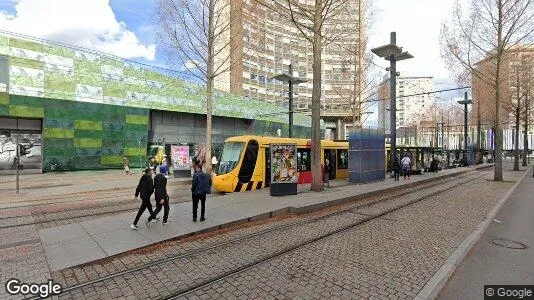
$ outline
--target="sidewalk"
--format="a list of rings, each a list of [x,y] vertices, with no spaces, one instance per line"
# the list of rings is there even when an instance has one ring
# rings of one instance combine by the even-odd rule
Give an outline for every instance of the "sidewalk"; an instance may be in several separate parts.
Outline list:
[[[125,175],[123,170],[91,171],[85,171],[61,173],[29,174],[20,176],[20,194],[16,195],[16,189],[15,176],[0,176],[0,208],[12,207],[36,204],[41,204],[54,203],[68,201],[86,201],[88,197],[93,197],[97,194],[101,194],[120,191],[125,192],[129,195],[132,194],[132,190],[137,186],[141,173],[140,169],[134,169],[129,176]],[[169,186],[174,187],[188,185],[191,183],[191,178],[173,178],[172,175],[169,179]]]
[[[438,299],[484,299],[484,285],[519,285],[532,284],[534,280],[534,228],[534,180],[532,176],[532,171],[529,171],[516,190],[506,202],[495,218],[499,221],[493,221],[486,232],[463,261],[458,267],[446,286],[440,293]]]
[[[240,193],[234,193],[209,199],[207,203],[206,221],[194,223],[191,219],[191,204],[188,202],[176,204],[171,206],[169,219],[174,223],[164,226],[159,222],[147,228],[140,222],[141,228],[137,231],[131,230],[129,226],[135,216],[134,212],[56,227],[43,229],[38,232],[45,250],[45,254],[51,270],[55,271],[115,255],[170,239],[189,236],[196,233],[210,231],[240,223],[267,218],[290,212],[302,213],[371,196],[380,193],[397,189],[406,185],[415,185],[434,180],[460,174],[476,168],[483,168],[491,165],[481,165],[477,167],[452,169],[436,173],[428,173],[412,176],[412,180],[396,182],[391,179],[365,184],[332,187],[320,193],[314,193],[308,192],[309,186],[304,185],[300,186],[298,195],[283,197],[269,197],[269,189]],[[148,216],[146,212],[141,221]]]

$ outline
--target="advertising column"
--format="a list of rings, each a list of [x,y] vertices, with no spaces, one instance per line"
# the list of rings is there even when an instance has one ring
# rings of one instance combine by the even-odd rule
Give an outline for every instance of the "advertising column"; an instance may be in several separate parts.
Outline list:
[[[171,145],[171,155],[173,167],[173,172],[174,178],[182,177],[191,177],[191,172],[190,170],[191,166],[189,152],[189,146]]]
[[[298,177],[296,156],[297,148],[297,144],[271,144],[270,147],[271,173],[270,196],[297,195],[297,181]]]

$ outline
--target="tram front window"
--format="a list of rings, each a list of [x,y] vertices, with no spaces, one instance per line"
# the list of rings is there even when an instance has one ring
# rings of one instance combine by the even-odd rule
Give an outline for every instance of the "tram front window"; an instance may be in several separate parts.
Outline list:
[[[226,174],[232,171],[237,165],[240,159],[241,153],[244,147],[245,143],[243,142],[225,142],[222,152],[219,166],[217,171],[217,175],[221,175]]]

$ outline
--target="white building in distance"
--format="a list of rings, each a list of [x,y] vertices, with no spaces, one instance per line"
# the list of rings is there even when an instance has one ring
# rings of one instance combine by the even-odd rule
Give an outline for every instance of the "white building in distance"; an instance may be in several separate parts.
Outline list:
[[[397,110],[396,115],[396,128],[418,125],[430,116],[435,103],[435,98],[434,94],[425,94],[434,90],[434,82],[433,77],[398,77],[396,88],[396,106]],[[378,91],[379,102],[378,103],[378,128],[384,128],[386,134],[390,134],[390,116],[389,109],[390,103],[389,82],[389,78],[386,74],[383,81],[379,86]]]

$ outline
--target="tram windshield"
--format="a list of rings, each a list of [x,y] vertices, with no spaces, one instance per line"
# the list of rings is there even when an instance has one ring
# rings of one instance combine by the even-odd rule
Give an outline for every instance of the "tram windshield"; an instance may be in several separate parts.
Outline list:
[[[217,175],[221,175],[226,174],[232,171],[237,165],[240,159],[241,153],[244,147],[245,143],[243,142],[225,142],[222,152],[219,166],[217,171]]]

